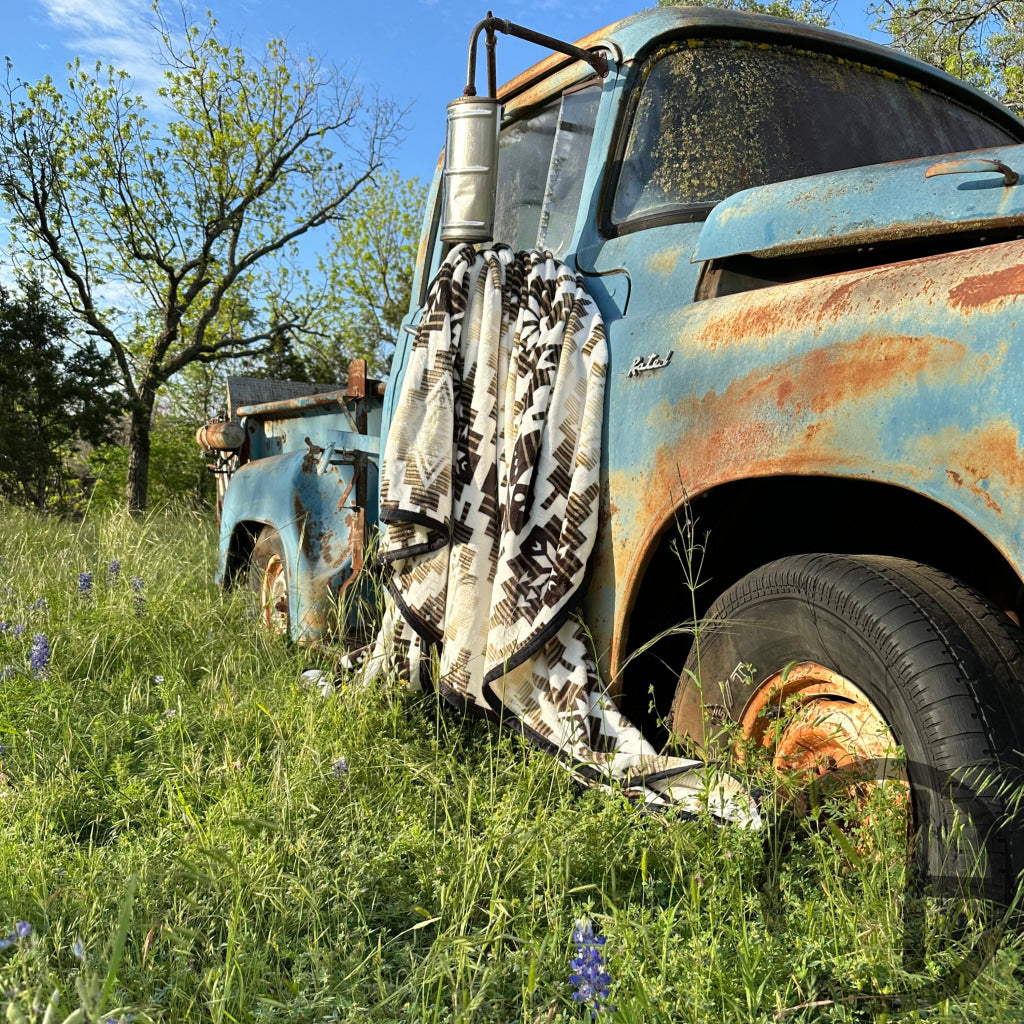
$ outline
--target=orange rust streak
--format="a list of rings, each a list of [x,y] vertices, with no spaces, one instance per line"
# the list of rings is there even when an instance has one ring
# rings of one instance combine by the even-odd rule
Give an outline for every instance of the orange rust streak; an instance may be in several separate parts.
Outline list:
[[[841,404],[906,387],[906,381],[921,377],[948,380],[952,368],[966,361],[967,349],[960,342],[938,337],[913,337],[866,334],[850,342],[838,343],[796,356],[767,370],[756,370],[731,382],[721,396],[710,392],[697,401],[690,397],[669,413],[673,418],[700,419],[674,447],[678,453],[688,452],[688,462],[699,449],[708,448],[706,427],[709,422],[719,425],[717,430],[753,427],[751,407],[772,405],[798,413],[807,411],[820,415]],[[776,422],[760,424],[760,429],[778,430]],[[705,438],[704,444],[696,445],[697,438]]]
[[[1024,488],[1024,454],[1021,450],[1019,431],[1009,420],[996,420],[981,428],[968,431],[954,426],[916,440],[914,450],[925,465],[946,465],[946,475],[952,487],[965,487],[991,510],[1003,515],[1001,501],[1016,500]],[[981,486],[988,480],[989,488]]]
[[[694,331],[693,341],[711,350],[723,345],[776,343],[784,331],[820,331],[839,323],[855,311],[861,314],[884,310],[890,313],[910,304],[931,301],[946,303],[963,314],[993,304],[1011,302],[1024,295],[1024,264],[1020,242],[992,246],[987,249],[926,257],[886,267],[877,267],[716,300],[712,310],[690,307],[682,322],[684,331]],[[978,267],[995,266],[991,272],[978,273]]]
[[[732,382],[720,396],[711,392],[698,399],[692,397],[668,412],[670,419],[688,426],[675,443],[660,447],[653,473],[646,475],[648,496],[638,513],[649,527],[652,510],[667,514],[678,504],[680,472],[689,486],[702,490],[723,480],[749,476],[834,470],[837,456],[831,412],[838,407],[902,389],[910,379],[949,379],[962,364],[965,379],[971,376],[973,368],[964,345],[944,338],[913,338],[866,335],[850,343],[834,345],[795,357],[767,372],[755,371]],[[779,419],[778,409],[815,418],[796,431],[791,420]],[[871,452],[856,456],[844,453],[847,468],[867,461]],[[670,489],[650,494],[650,486],[666,486]]]
[[[531,107],[563,91],[570,86],[582,81],[593,73],[593,69],[585,62],[573,62],[572,64],[521,90],[504,102],[505,113]],[[499,91],[499,99],[505,92],[504,88]]]
[[[866,283],[869,273],[837,275],[831,287],[824,289],[822,281],[806,282],[783,289],[767,289],[717,300],[711,309],[693,307],[693,315],[702,317],[702,321],[696,325],[696,343],[703,347],[714,348],[739,342],[760,342],[777,339],[781,332],[789,330],[805,331],[837,322],[849,314],[856,301],[858,291],[863,290],[868,301],[877,302],[878,294],[869,294],[869,289],[875,282]]]
[[[346,506],[350,495],[356,480],[356,475],[353,474],[337,504],[337,509],[340,511]]]
[[[1024,295],[1024,265],[1018,264],[991,273],[968,277],[949,293],[950,304],[965,312],[986,307],[997,303],[1004,304]]]

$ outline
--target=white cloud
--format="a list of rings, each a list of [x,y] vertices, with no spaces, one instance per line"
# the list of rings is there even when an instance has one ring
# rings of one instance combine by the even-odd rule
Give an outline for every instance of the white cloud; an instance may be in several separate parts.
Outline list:
[[[59,43],[71,56],[80,58],[86,66],[97,60],[129,73],[144,92],[151,93],[162,83],[162,72],[153,58],[160,41],[155,29],[153,13],[145,0],[38,0],[53,27],[59,32]]]
[[[53,25],[88,33],[100,28],[107,31],[124,30],[131,20],[132,4],[114,0],[40,0]]]

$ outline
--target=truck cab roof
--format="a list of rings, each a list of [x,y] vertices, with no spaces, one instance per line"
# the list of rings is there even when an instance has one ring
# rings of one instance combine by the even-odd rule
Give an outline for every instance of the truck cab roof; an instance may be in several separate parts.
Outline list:
[[[617,21],[578,40],[576,45],[588,49],[602,46],[610,50],[620,65],[643,59],[654,47],[679,38],[706,36],[762,39],[808,49],[825,50],[834,55],[871,63],[899,75],[913,78],[958,100],[968,106],[984,108],[986,114],[1007,130],[1018,133],[1024,142],[1024,122],[990,96],[933,66],[886,46],[840,32],[774,16],[705,7],[673,7],[647,10]],[[532,89],[555,71],[570,70],[575,62],[575,73],[581,78],[591,74],[590,69],[563,54],[553,53],[502,85],[497,93],[508,109],[530,104]]]

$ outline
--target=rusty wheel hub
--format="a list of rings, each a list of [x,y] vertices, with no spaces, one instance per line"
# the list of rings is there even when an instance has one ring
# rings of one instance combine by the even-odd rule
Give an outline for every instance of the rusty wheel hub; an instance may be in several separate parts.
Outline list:
[[[260,589],[260,607],[262,619],[268,630],[276,634],[285,634],[288,629],[289,607],[287,575],[283,560],[275,553],[270,556],[263,570]]]
[[[804,782],[827,781],[829,790],[851,796],[862,808],[877,786],[893,781],[905,794],[909,792],[907,777],[897,758],[897,742],[880,712],[864,692],[846,678],[812,661],[794,665],[765,679],[749,699],[740,716],[741,737],[769,750],[776,771]]]

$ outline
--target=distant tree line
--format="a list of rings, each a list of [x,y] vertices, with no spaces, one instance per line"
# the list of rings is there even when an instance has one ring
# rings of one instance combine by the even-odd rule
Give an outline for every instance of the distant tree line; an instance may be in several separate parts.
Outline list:
[[[158,109],[151,113],[144,97],[124,71],[73,61],[63,87],[49,77],[33,84],[20,81],[9,58],[0,114],[0,197],[6,206],[11,263],[43,268],[39,279],[82,333],[112,357],[113,384],[127,423],[125,501],[132,512],[147,507],[153,426],[172,381],[193,365],[285,356],[310,340],[312,372],[344,373],[337,350],[343,343],[355,346],[345,355],[381,360],[388,343],[381,333],[392,317],[391,301],[400,299],[412,249],[404,240],[363,296],[333,255],[350,251],[351,232],[377,200],[399,204],[417,197],[417,188],[398,185],[385,168],[398,140],[403,111],[322,60],[294,55],[282,40],[272,39],[255,55],[222,38],[215,18],[193,22],[183,2],[155,3],[157,59],[164,69]],[[312,266],[307,236],[323,235],[328,256]],[[351,324],[377,297],[382,303],[380,320]]]
[[[70,317],[55,300],[46,294],[37,278],[28,277],[15,288],[0,287],[0,496],[10,502],[37,507],[67,509],[80,497],[84,446],[102,444],[112,438],[121,404],[116,393],[113,358],[99,352],[93,339],[72,337]],[[72,472],[76,461],[80,472]]]

